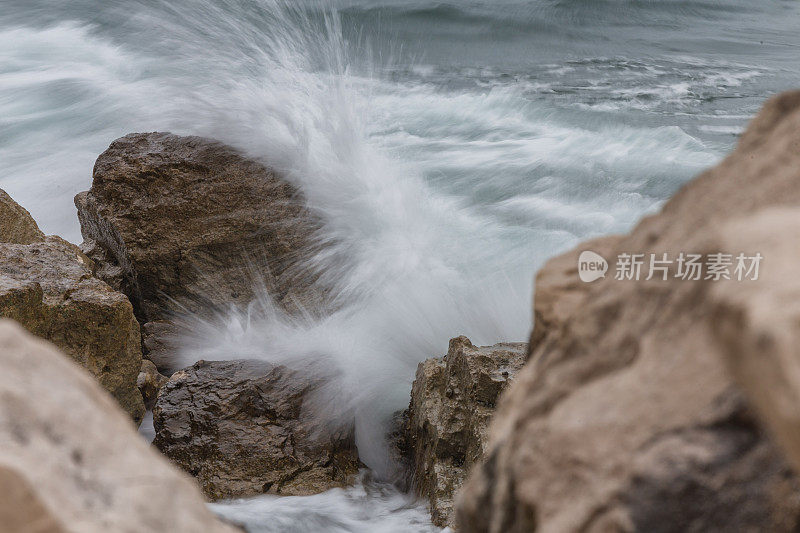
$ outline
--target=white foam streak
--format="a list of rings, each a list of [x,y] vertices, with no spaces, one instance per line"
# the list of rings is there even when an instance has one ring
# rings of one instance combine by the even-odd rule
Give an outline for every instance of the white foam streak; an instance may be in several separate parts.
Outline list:
[[[221,516],[237,523],[245,525],[250,533],[303,533],[307,532],[348,533],[433,533],[441,530],[430,524],[426,507],[407,495],[399,492],[392,486],[374,482],[362,477],[355,486],[345,489],[334,489],[322,494],[305,497],[284,497],[264,496],[247,500],[237,500],[213,504],[212,509]]]
[[[264,295],[248,309],[235,309],[213,321],[188,317],[187,336],[174,364],[179,367],[200,360],[253,357],[304,368],[329,380],[309,407],[321,429],[354,428],[361,459],[382,476],[392,473],[384,437],[391,413],[406,406],[416,366],[423,359],[444,354],[449,338],[466,333],[476,344],[525,340],[529,331],[532,273],[545,258],[587,236],[624,229],[642,212],[656,207],[661,191],[648,195],[641,174],[680,180],[716,157],[679,128],[603,129],[561,123],[553,110],[525,99],[530,85],[481,91],[445,91],[429,85],[386,81],[374,72],[392,72],[374,62],[367,46],[345,40],[337,14],[308,16],[297,4],[274,0],[255,2],[197,2],[192,9],[178,11],[171,3],[125,3],[135,34],[122,46],[111,42],[99,28],[73,24],[0,31],[0,57],[12,65],[0,72],[0,90],[13,98],[0,100],[4,126],[19,128],[5,146],[0,168],[3,187],[32,210],[45,229],[79,241],[70,197],[89,186],[93,158],[114,138],[131,131],[163,130],[221,138],[276,168],[303,191],[311,208],[325,221],[321,237],[330,247],[313,262],[333,288],[341,310],[320,320],[287,317]]]

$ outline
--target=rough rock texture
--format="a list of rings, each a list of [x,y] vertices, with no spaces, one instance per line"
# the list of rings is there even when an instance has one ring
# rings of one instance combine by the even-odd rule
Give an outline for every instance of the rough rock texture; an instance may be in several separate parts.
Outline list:
[[[104,281],[115,290],[122,291],[124,284],[124,275],[122,269],[110,255],[108,251],[90,239],[86,239],[80,246],[82,252],[92,260],[93,270],[93,274],[98,278]]]
[[[413,483],[415,490],[429,501],[433,522],[441,527],[453,524],[453,496],[460,488],[470,467],[482,458],[487,439],[488,422],[495,410],[495,403],[511,378],[524,364],[527,344],[523,343],[509,343],[480,348],[472,345],[468,338],[462,336],[450,340],[448,352],[443,358],[431,358],[419,364],[412,390],[408,416],[406,441],[412,455]]]
[[[0,242],[20,244],[28,244],[39,241],[44,240],[44,235],[28,211],[18,204],[4,191],[0,188]]]
[[[168,380],[167,377],[159,373],[154,363],[145,359],[142,364],[137,380],[137,386],[141,394],[147,409],[153,409],[159,391]]]
[[[180,344],[180,334],[187,326],[180,324],[174,324],[168,320],[154,320],[146,323],[142,325],[142,341],[146,358],[153,362],[159,370],[169,374],[171,370],[175,370],[173,367],[175,359],[175,354]]]
[[[166,133],[132,134],[117,140],[95,162],[92,189],[75,197],[83,235],[94,259],[104,265],[98,275],[109,275],[131,299],[139,319],[144,322],[165,318],[168,312],[183,311],[195,312],[227,304],[246,304],[254,298],[253,290],[263,282],[275,298],[288,309],[295,309],[298,304],[314,307],[321,294],[314,289],[317,275],[297,265],[315,252],[313,237],[318,225],[305,209],[303,199],[297,190],[270,170],[229,147],[214,141],[197,137],[181,137]]]
[[[57,351],[52,345],[30,335],[12,321],[0,320],[0,421],[0,530],[13,532],[94,533],[118,532],[191,533],[232,533],[236,530],[214,518],[192,480],[153,450],[133,429],[127,416],[90,376]]]
[[[536,326],[529,361],[502,399],[491,428],[486,460],[470,476],[458,505],[457,520],[463,532],[555,531],[793,531],[800,527],[800,487],[775,446],[763,435],[726,366],[727,359],[740,376],[761,365],[762,358],[773,363],[744,382],[774,427],[789,428],[786,419],[797,420],[795,398],[782,388],[766,393],[767,378],[779,383],[784,361],[797,361],[797,296],[795,266],[800,259],[797,244],[800,215],[800,91],[773,98],[751,124],[732,155],[682,188],[658,214],[643,220],[628,236],[592,243],[547,263],[536,279]],[[761,253],[764,257],[760,281],[680,281],[672,264],[669,281],[616,281],[612,275],[587,285],[577,281],[577,256],[589,248],[614,261],[618,253],[716,253]],[[788,446],[797,431],[779,432]]]
[[[106,390],[110,392],[138,424],[142,419],[144,407],[136,382],[142,359],[142,353],[139,328],[130,303],[124,295],[111,289],[107,284],[92,276],[92,262],[75,246],[54,235],[41,241],[25,245],[0,243],[0,317],[15,319],[32,333],[51,341],[77,362],[89,370]]]
[[[235,360],[219,362],[200,362],[174,374],[160,392],[154,410],[155,444],[163,453],[196,477],[205,493],[212,499],[268,493],[287,495],[313,494],[351,483],[358,469],[358,462],[352,439],[315,436],[303,423],[303,404],[316,385],[300,374],[284,367],[258,361]]]

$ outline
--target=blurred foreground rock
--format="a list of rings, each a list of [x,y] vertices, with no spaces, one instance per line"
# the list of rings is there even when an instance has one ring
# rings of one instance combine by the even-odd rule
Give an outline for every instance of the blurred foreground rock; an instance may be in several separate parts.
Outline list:
[[[314,434],[304,422],[304,405],[318,384],[297,372],[261,361],[236,360],[213,362],[200,361],[191,367],[175,372],[161,390],[154,409],[155,445],[167,456],[197,478],[204,492],[212,499],[246,496],[264,493],[287,495],[308,495],[351,484],[360,466],[351,436],[335,437]]]
[[[31,336],[11,321],[0,319],[0,399],[0,530],[11,533],[34,532],[104,533],[109,532],[197,533],[235,532],[235,528],[222,523],[208,510],[200,492],[189,477],[179,471],[150,447],[136,432],[125,414],[91,377],[61,354],[50,344]]]
[[[27,228],[26,232],[17,232],[17,243],[0,242],[0,316],[17,320],[31,333],[51,341],[78,363],[89,370],[106,390],[110,392],[138,424],[144,414],[144,406],[136,382],[142,358],[139,327],[128,299],[92,275],[93,263],[77,247],[56,236],[43,237],[25,209],[7,209],[17,215],[20,222],[9,224],[13,228]],[[1,199],[6,207],[11,198]]]
[[[730,369],[799,465],[800,457],[797,374],[800,363],[800,288],[796,271],[800,253],[800,91],[772,98],[751,124],[732,155],[682,188],[656,216],[646,218],[627,236],[593,241],[547,263],[538,275],[530,359],[502,399],[491,428],[486,460],[471,474],[458,505],[457,519],[461,532],[570,531],[796,531],[800,526],[800,484],[777,448],[763,432]],[[763,255],[759,280],[686,281],[675,278],[677,264],[670,265],[667,279],[615,281],[613,261],[621,254],[725,253]],[[596,251],[613,263],[607,278],[584,284],[577,279],[577,258],[582,249]]]
[[[767,209],[749,217],[729,223],[726,227],[730,245],[742,245],[761,250],[767,262],[758,284],[741,285],[730,282],[721,283],[710,291],[711,302],[714,307],[713,326],[716,339],[725,348],[723,354],[734,374],[758,412],[783,446],[796,469],[800,470],[800,279],[798,275],[800,232],[800,207]]]
[[[442,527],[453,524],[453,498],[463,483],[469,468],[482,458],[487,439],[488,424],[498,398],[513,376],[525,362],[526,343],[509,343],[477,348],[464,336],[450,340],[448,352],[444,357],[428,359],[419,364],[412,390],[406,426],[406,443],[412,456],[413,482],[414,489],[429,501],[433,523]]]

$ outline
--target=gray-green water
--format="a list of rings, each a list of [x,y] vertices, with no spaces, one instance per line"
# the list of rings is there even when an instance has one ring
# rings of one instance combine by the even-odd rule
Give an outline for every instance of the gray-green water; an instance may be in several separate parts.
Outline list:
[[[405,405],[417,362],[444,352],[449,338],[463,333],[479,344],[527,337],[533,272],[545,259],[591,236],[627,230],[642,214],[655,210],[681,184],[728,152],[749,118],[769,95],[800,85],[800,3],[796,1],[569,0],[428,2],[395,0],[281,3],[274,0],[70,0],[0,0],[0,185],[30,210],[46,232],[81,240],[71,196],[90,187],[93,160],[115,138],[131,131],[163,130],[221,138],[278,168],[303,190],[340,252],[322,261],[344,304],[341,311],[322,321],[296,321],[275,312],[267,298],[248,312],[234,312],[213,324],[198,324],[175,363],[226,357],[259,357],[288,363],[313,360],[330,379],[325,412],[314,413],[322,424],[354,427],[361,457],[378,475],[390,471],[383,436],[389,414]],[[308,500],[258,500],[227,509],[260,531],[376,531],[422,531],[425,511],[383,485],[369,485]]]

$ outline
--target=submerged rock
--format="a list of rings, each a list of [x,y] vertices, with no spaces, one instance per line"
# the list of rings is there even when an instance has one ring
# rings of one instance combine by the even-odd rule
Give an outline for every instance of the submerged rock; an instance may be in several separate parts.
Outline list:
[[[800,228],[800,91],[773,98],[748,128],[735,151],[724,162],[683,187],[657,215],[646,218],[627,236],[593,241],[547,263],[537,276],[535,324],[529,361],[504,396],[491,427],[486,459],[471,473],[457,508],[457,521],[462,532],[547,531],[795,531],[800,525],[800,484],[775,445],[765,436],[726,365],[727,360],[787,446],[796,436],[796,396],[784,387],[797,360],[798,302],[794,271],[800,257],[797,245]],[[669,265],[668,280],[616,281],[613,274],[593,283],[578,282],[577,263],[579,252],[589,249],[614,262],[619,254],[740,253],[764,255],[759,281],[676,280],[676,264]]]
[[[28,244],[43,240],[45,236],[32,217],[30,213],[12,199],[6,192],[0,189],[0,242],[20,244]]]
[[[170,312],[199,312],[232,304],[247,305],[260,287],[265,287],[275,299],[288,310],[300,306],[314,307],[321,301],[316,287],[317,275],[303,264],[316,252],[314,235],[319,225],[306,209],[300,192],[265,166],[216,141],[195,137],[182,137],[166,133],[131,134],[113,142],[95,163],[92,187],[75,198],[83,236],[94,250],[92,256],[115,281],[122,274],[121,289],[129,296],[142,323],[167,318]]]
[[[92,262],[75,246],[56,236],[43,237],[27,244],[0,243],[0,316],[17,320],[29,331],[54,343],[74,360],[89,370],[106,390],[111,393],[138,424],[142,418],[145,409],[136,382],[142,358],[139,328],[130,303],[126,297],[92,275]]]
[[[197,478],[204,492],[212,499],[247,496],[263,493],[287,495],[307,495],[350,484],[358,470],[359,464],[351,436],[330,436],[313,432],[304,419],[303,406],[318,384],[295,371],[260,361],[235,360],[215,362],[201,361],[174,374],[160,392],[154,409],[155,445],[166,455]]]
[[[0,525],[3,531],[104,533],[110,531],[168,533],[232,533],[236,530],[215,518],[207,508],[200,492],[190,479],[152,449],[133,429],[127,416],[89,375],[61,354],[50,344],[31,336],[11,321],[0,320],[0,399]]]
[[[469,468],[480,460],[487,442],[487,428],[498,398],[513,376],[525,362],[526,343],[507,343],[477,348],[464,336],[451,339],[447,355],[442,358],[431,358],[419,364],[412,390],[407,423],[406,445],[412,457],[413,485],[416,491],[428,500],[434,524],[443,527],[453,524],[453,498],[463,483]]]

